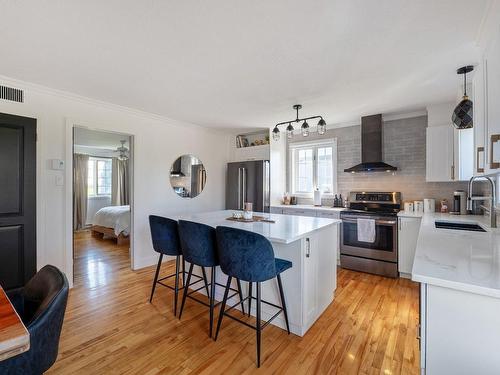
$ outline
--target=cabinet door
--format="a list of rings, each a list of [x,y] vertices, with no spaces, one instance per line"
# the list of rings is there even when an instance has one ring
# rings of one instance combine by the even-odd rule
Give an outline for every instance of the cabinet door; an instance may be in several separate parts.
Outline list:
[[[474,175],[481,175],[484,171],[486,164],[486,143],[485,141],[487,132],[486,125],[486,117],[485,72],[484,68],[485,64],[484,60],[476,66],[472,83],[473,89],[473,106],[474,104],[473,112],[474,120],[473,118],[474,146]]]
[[[316,316],[318,302],[317,283],[317,266],[318,254],[316,252],[314,236],[311,236],[303,239],[304,272],[304,288],[303,293],[304,299],[303,324],[308,325]]]
[[[340,211],[324,212],[319,211],[318,213],[317,211],[317,217],[321,217],[335,219],[340,219]],[[340,265],[340,247],[338,246],[339,232],[340,225],[337,225],[335,230],[337,234],[337,239],[336,237],[337,245],[335,246],[336,250],[336,256],[335,254],[337,264]]]
[[[452,181],[455,179],[454,162],[454,129],[450,122],[450,125],[432,126],[427,128],[426,137],[426,180],[430,182],[443,182]]]
[[[454,130],[455,134],[455,160],[454,164],[455,166],[454,175],[455,180],[468,181],[473,176],[474,170],[474,128],[469,128],[471,129]]]
[[[407,218],[402,217],[398,218],[399,223],[398,240],[398,268],[400,273],[411,275],[415,254],[421,220],[420,218]]]
[[[497,33],[496,40],[491,45],[485,53],[486,87],[486,112],[487,136],[487,145],[485,148],[487,153],[486,157],[488,161],[485,171],[487,173],[493,173],[499,171],[499,169],[492,169],[491,166],[492,161],[491,154],[491,136],[494,135],[500,134],[500,107],[498,104],[498,99],[500,96],[500,71],[498,68],[500,65],[500,34]]]
[[[302,216],[315,217],[316,215],[316,213],[312,210],[305,210],[290,208],[284,208],[283,210],[283,214],[290,215]]]
[[[271,207],[270,209],[270,213],[278,214],[282,214],[283,213],[283,209],[279,207]]]
[[[340,212],[334,211],[330,212],[318,211],[317,213],[317,217],[321,217],[335,219],[340,219]]]

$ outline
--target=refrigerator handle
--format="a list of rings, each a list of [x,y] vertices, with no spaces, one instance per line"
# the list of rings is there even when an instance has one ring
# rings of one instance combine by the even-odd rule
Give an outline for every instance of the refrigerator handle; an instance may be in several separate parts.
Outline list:
[[[244,209],[244,207],[246,200],[246,193],[247,189],[246,182],[246,168],[243,167],[242,169],[243,173],[242,172],[243,182],[243,191],[242,196],[243,198],[242,207],[240,208]]]
[[[238,170],[238,209],[241,209],[241,175],[241,167],[239,167]]]

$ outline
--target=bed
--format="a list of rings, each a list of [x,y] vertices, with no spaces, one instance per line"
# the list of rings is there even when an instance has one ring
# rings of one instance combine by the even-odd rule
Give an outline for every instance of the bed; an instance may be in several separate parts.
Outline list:
[[[91,228],[92,236],[98,238],[103,238],[105,235],[116,239],[117,244],[121,245],[129,243],[130,225],[130,208],[129,204],[124,206],[112,206],[104,207],[97,211],[93,219]]]

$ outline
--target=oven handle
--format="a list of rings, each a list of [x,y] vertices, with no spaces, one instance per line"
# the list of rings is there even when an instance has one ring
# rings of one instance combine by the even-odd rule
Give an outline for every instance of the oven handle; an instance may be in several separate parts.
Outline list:
[[[375,224],[378,225],[396,225],[397,223],[397,221],[393,220],[375,220]],[[342,221],[353,223],[357,223],[357,219],[350,219],[342,218]]]

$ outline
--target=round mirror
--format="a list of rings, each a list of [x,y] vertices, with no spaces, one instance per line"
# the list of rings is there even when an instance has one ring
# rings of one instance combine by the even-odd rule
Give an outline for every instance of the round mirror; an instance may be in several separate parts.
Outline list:
[[[175,160],[170,170],[170,183],[176,194],[184,198],[193,198],[199,195],[204,189],[206,182],[206,171],[201,161],[196,157],[192,155],[183,155]]]

